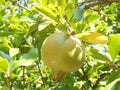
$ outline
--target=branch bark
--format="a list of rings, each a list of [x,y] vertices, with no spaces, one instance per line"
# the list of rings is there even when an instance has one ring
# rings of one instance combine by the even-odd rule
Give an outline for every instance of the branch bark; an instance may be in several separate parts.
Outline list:
[[[89,9],[89,8],[97,5],[109,3],[108,4],[114,3],[118,2],[116,3],[120,2],[120,0],[96,0],[92,2],[88,2],[90,3],[85,5],[85,9]]]

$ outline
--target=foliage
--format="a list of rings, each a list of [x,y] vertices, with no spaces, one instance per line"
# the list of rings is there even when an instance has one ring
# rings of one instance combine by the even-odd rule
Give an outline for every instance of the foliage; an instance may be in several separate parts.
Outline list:
[[[25,90],[23,89],[30,90],[103,90],[119,90],[120,84],[119,85],[120,79],[120,33],[120,20],[119,18],[120,14],[119,10],[120,10],[120,2],[114,3],[105,3],[99,4],[85,9],[85,4],[91,4],[91,2],[86,2],[90,0],[86,0],[82,5],[80,0],[0,0],[0,90]],[[40,53],[41,46],[45,38],[56,31],[61,31],[65,33],[69,32],[79,38],[83,41],[86,48],[86,56],[84,62],[84,64],[78,71],[69,73],[66,75],[62,82],[58,83],[53,81],[51,77],[51,72],[50,68],[45,65],[44,64],[41,59],[41,51]],[[110,0],[113,1],[115,0]]]

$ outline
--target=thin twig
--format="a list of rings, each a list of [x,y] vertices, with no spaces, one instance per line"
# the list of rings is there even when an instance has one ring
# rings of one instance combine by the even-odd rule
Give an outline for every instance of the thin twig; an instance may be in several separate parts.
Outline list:
[[[43,83],[44,86],[44,80],[42,74],[39,63],[39,61],[36,61],[36,63],[38,67],[38,71],[41,77],[41,79]]]
[[[66,22],[66,24],[68,31],[71,35],[75,35],[76,33],[75,32],[70,25],[69,22]]]
[[[97,86],[99,83],[108,73],[104,73],[99,76],[101,77],[97,79],[95,84],[93,85],[92,89],[94,90],[98,87]]]
[[[6,78],[9,90],[12,90],[12,87],[11,87],[9,78]]]
[[[81,67],[81,69],[83,73],[84,74],[82,78],[88,81],[88,83],[92,89],[92,83],[89,79],[88,76],[87,74],[86,76],[87,72],[86,73],[83,67]],[[83,87],[82,88],[83,90]]]
[[[8,90],[12,90],[12,83],[10,81],[10,74],[9,73],[5,73],[5,76],[8,88],[10,89]]]
[[[115,64],[110,64],[110,67],[114,70],[119,70],[120,72],[120,66],[116,66]]]
[[[22,66],[23,72],[23,83],[25,87],[25,66]]]

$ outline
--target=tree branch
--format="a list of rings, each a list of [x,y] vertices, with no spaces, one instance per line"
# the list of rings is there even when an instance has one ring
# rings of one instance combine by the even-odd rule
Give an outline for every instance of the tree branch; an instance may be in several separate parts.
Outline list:
[[[81,69],[82,70],[84,75],[83,75],[82,79],[88,81],[89,86],[92,88],[92,86],[93,88],[92,83],[89,79],[87,73],[82,66]],[[84,89],[84,86],[82,86],[82,89]]]
[[[93,85],[92,89],[95,90],[96,90],[97,86],[102,79],[106,77],[104,76],[106,76],[110,73],[104,73],[99,76],[101,77],[97,79],[95,84]]]
[[[40,67],[39,63],[41,62],[37,61],[36,62],[36,63],[38,67],[38,71],[41,77],[41,79],[43,83],[44,86],[44,80]]]
[[[85,5],[85,9],[89,9],[89,8],[97,5],[109,3],[109,4],[117,2],[120,2],[120,0],[96,0],[93,2],[88,2],[90,3]]]
[[[31,12],[28,8],[23,6],[20,4],[20,0],[18,0],[17,3],[18,6],[30,12]]]

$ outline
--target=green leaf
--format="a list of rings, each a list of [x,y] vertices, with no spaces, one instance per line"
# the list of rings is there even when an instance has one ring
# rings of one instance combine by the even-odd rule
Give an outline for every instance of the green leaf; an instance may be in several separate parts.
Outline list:
[[[15,33],[11,32],[0,32],[0,37],[5,36],[13,35]]]
[[[24,39],[24,34],[20,34],[16,36],[16,38],[11,42],[13,43],[15,47],[19,47],[23,41]]]
[[[59,30],[65,33],[69,33],[67,32],[67,28],[66,24],[59,24],[57,27]]]
[[[6,73],[8,69],[8,61],[5,59],[1,57],[0,58],[0,72],[2,72]]]
[[[68,2],[65,9],[65,14],[67,18],[68,22],[73,16],[74,9],[74,5],[73,1],[69,2]]]
[[[32,36],[29,36],[26,40],[29,45],[31,46],[32,44],[33,39]]]
[[[39,12],[53,21],[57,22],[58,24],[59,21],[59,17],[58,19],[57,13],[56,15],[53,11],[46,7],[42,5],[38,6],[40,7],[36,7],[36,8]]]
[[[49,25],[51,24],[48,22],[42,22],[44,23],[40,23],[38,27],[38,31],[40,31],[44,29]]]
[[[28,53],[23,55],[21,58],[25,60],[31,60],[32,58],[33,61],[37,59],[38,55],[38,51],[37,48],[31,48],[29,52]]]
[[[100,52],[100,47],[99,50],[92,47],[91,49],[90,47],[89,54],[90,55],[95,58],[101,60],[106,61],[110,61],[110,59],[106,56],[105,52]]]
[[[27,22],[36,22],[36,21],[33,17],[27,16],[22,16],[19,20],[23,22],[29,21]]]
[[[85,24],[83,23],[71,23],[72,28],[76,31],[74,32],[81,33],[85,26]]]
[[[6,5],[4,4],[6,3],[5,0],[0,0],[0,4]]]
[[[40,24],[37,23],[32,24],[29,28],[29,32],[27,33],[31,33],[38,29],[38,25]]]
[[[79,21],[83,18],[84,14],[84,10],[78,7],[74,10],[74,17],[76,21]]]
[[[107,83],[111,83],[112,82],[116,79],[120,78],[120,71],[116,70],[114,70],[107,78]]]
[[[120,50],[120,34],[111,34],[110,37],[110,41],[108,45],[108,50],[113,60],[114,61]]]
[[[1,51],[0,52],[0,56],[8,60],[9,62],[11,59],[11,57],[7,54]]]
[[[28,66],[33,65],[35,61],[31,60],[26,60],[22,59],[20,60],[12,61],[10,64],[9,68],[9,72],[11,72],[11,73],[17,68],[21,66]]]
[[[0,90],[9,90],[9,88],[5,85],[3,87],[2,85],[2,89],[1,87]]]
[[[87,19],[88,22],[91,22],[98,19],[99,17],[99,15],[93,15],[95,14],[88,16]]]
[[[57,0],[57,6],[59,10],[60,14],[60,15],[61,20],[64,14],[64,12],[66,5],[66,0]]]
[[[13,57],[19,53],[19,48],[10,48],[9,53],[11,57]]]
[[[120,59],[119,59],[115,62],[115,66],[120,67]],[[120,51],[119,54],[120,56]]]
[[[119,90],[120,88],[120,78],[119,78],[115,80],[106,86],[103,90]]]
[[[42,5],[47,5],[48,1],[49,0],[42,0],[41,4],[42,2]]]

